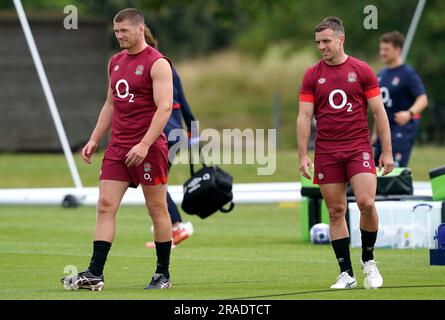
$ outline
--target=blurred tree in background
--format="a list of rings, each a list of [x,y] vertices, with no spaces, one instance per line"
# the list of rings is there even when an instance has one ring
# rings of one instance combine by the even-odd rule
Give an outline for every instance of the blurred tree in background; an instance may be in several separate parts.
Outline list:
[[[398,30],[406,35],[417,4],[417,0],[409,0],[387,1],[383,0],[365,1],[346,0],[341,2],[325,0],[303,1],[276,0],[274,1],[261,1],[262,5],[255,11],[248,29],[238,35],[235,40],[235,44],[241,49],[259,54],[272,44],[285,42],[291,45],[292,50],[298,50],[309,45],[315,51],[313,27],[326,16],[333,15],[341,17],[345,25],[346,37],[345,48],[347,52],[371,63],[376,72],[383,67],[378,61],[378,45],[380,36],[384,33],[394,30]],[[445,51],[445,1],[439,0],[427,0],[424,10],[408,55],[407,62],[414,67],[421,76],[426,88],[430,103],[429,108],[424,112],[422,123],[418,137],[421,142],[428,142],[434,140],[441,143],[445,143],[445,135],[442,129],[445,127],[445,82],[443,75],[445,68],[445,55],[439,53]],[[378,30],[366,30],[363,26],[363,19],[367,16],[363,12],[364,7],[369,4],[375,5],[378,10]]]
[[[55,11],[62,12],[64,6],[70,4],[77,5],[80,15],[80,23],[83,15],[103,17],[110,20],[110,38],[117,51],[116,42],[112,39],[111,20],[117,12],[126,7],[136,7],[144,11],[148,24],[159,41],[162,51],[177,61],[186,61],[209,55],[224,49],[235,49],[260,62],[266,52],[277,45],[284,50],[282,60],[296,52],[308,50],[318,57],[314,40],[313,27],[326,16],[337,15],[344,21],[346,32],[346,51],[350,54],[366,60],[373,66],[376,73],[383,67],[378,58],[378,44],[381,34],[394,30],[398,30],[406,34],[418,0],[372,1],[352,0],[335,1],[329,0],[299,1],[293,0],[265,0],[259,1],[239,0],[63,0],[22,0],[23,4],[28,13]],[[445,124],[445,80],[442,75],[445,69],[445,55],[441,54],[445,49],[445,0],[427,0],[407,61],[418,71],[424,81],[430,101],[430,105],[423,118],[419,139],[426,142],[434,139],[445,143],[445,135],[441,129]],[[363,25],[366,15],[363,11],[364,7],[370,4],[378,8],[378,30],[366,30]],[[0,0],[0,9],[15,10],[11,0]]]

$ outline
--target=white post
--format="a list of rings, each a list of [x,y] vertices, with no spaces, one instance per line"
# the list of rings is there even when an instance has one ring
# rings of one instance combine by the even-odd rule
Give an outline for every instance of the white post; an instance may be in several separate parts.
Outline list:
[[[410,25],[403,48],[402,53],[402,57],[403,61],[406,61],[407,56],[409,52],[411,44],[415,34],[417,27],[419,21],[423,11],[426,1],[427,0],[419,0],[417,4],[415,12],[410,24]]]
[[[76,188],[82,188],[82,184],[66,135],[55,101],[38,52],[27,18],[22,5],[21,0],[14,0],[14,4],[29,47],[31,52],[32,57],[37,70],[38,75],[41,82],[48,105],[60,140],[71,174]]]

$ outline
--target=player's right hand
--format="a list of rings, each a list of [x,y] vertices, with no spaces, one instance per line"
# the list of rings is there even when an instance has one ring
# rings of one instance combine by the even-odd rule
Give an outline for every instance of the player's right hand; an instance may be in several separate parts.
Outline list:
[[[90,140],[85,146],[82,150],[82,152],[81,154],[83,159],[85,163],[90,164],[91,164],[91,159],[92,155],[96,152],[98,144],[94,141]]]
[[[308,170],[308,168],[311,173],[313,170],[313,165],[311,159],[308,157],[310,156],[302,156],[304,157],[300,157],[300,165],[299,167],[301,175],[302,175],[308,179],[310,180],[311,178],[307,170]]]

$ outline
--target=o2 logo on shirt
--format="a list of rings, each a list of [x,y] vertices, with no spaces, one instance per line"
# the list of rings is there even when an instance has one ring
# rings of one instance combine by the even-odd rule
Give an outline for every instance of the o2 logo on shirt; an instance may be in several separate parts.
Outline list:
[[[352,112],[352,104],[347,102],[347,96],[345,92],[343,90],[339,89],[334,89],[329,95],[329,99],[328,99],[330,106],[334,109],[339,110],[347,106],[347,112]],[[340,104],[335,104],[334,99],[334,97],[339,93],[342,99]]]
[[[117,81],[115,87],[118,98],[125,99],[130,96],[129,102],[133,103],[134,101],[134,94],[130,93],[129,90],[130,90],[128,82],[124,79],[121,79]],[[120,90],[121,83],[122,84],[124,84],[125,88],[123,94]]]
[[[392,99],[390,98],[390,94],[388,88],[386,87],[381,87],[380,90],[381,90],[381,94],[383,102],[384,103],[386,107],[391,108],[392,106]]]

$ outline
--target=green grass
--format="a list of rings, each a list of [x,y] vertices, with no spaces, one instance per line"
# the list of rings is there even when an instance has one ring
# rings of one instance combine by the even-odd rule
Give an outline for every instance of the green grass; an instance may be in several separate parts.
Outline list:
[[[445,295],[445,268],[429,266],[428,250],[377,250],[377,257],[385,280],[384,289],[371,291],[363,289],[333,292],[327,289],[337,275],[337,266],[330,246],[316,246],[300,241],[298,206],[258,205],[238,205],[234,211],[226,215],[219,213],[205,220],[190,216],[183,217],[195,225],[195,234],[172,251],[172,275],[174,289],[163,292],[149,292],[142,290],[148,281],[155,265],[155,253],[145,248],[143,244],[153,236],[148,232],[150,223],[145,207],[123,207],[119,210],[117,236],[108,260],[106,272],[106,289],[101,293],[84,291],[69,292],[64,290],[58,282],[66,265],[73,265],[81,269],[87,266],[91,252],[91,242],[95,219],[95,208],[85,207],[69,210],[56,207],[6,206],[0,207],[0,299],[216,299],[239,298],[304,299],[442,299]],[[73,186],[63,155],[55,154],[0,154],[1,187],[50,187]],[[278,151],[276,175],[270,176],[256,176],[256,165],[222,165],[235,176],[235,182],[262,182],[299,181],[296,151]],[[428,181],[428,170],[443,164],[444,148],[415,147],[411,162],[415,180]],[[75,156],[85,186],[97,186],[97,179],[102,155],[98,153],[92,166],[82,164],[78,155]],[[187,164],[173,167],[170,177],[170,184],[180,184],[189,176]],[[363,278],[358,265],[360,250],[352,248],[352,257],[358,280],[361,285]]]
[[[0,188],[41,187],[69,187],[73,184],[64,156],[60,154],[0,154]],[[263,176],[257,176],[258,165],[220,165],[233,175],[235,183],[299,181],[297,150],[278,150],[276,170],[275,175]],[[428,173],[431,169],[445,164],[443,157],[445,153],[445,147],[423,146],[415,146],[409,165],[413,171],[413,177],[415,181],[429,181]],[[82,162],[79,154],[75,154],[75,158],[82,181],[85,186],[97,186],[99,173],[103,154],[98,154],[94,156],[92,165],[87,165]],[[175,165],[169,177],[169,184],[182,184],[189,176],[189,165]]]
[[[58,207],[4,207],[0,208],[0,292],[0,299],[216,299],[239,298],[302,299],[442,299],[445,295],[445,267],[429,266],[428,250],[377,250],[376,256],[385,280],[384,288],[377,290],[365,290],[362,285],[363,277],[358,265],[361,250],[352,248],[352,259],[361,289],[345,291],[327,291],[337,275],[338,269],[330,245],[312,245],[301,241],[299,235],[298,206],[257,205],[240,205],[230,214],[219,213],[204,220],[191,216],[184,217],[194,223],[195,234],[173,249],[171,267],[173,286],[171,290],[153,292],[143,290],[154,270],[155,252],[143,246],[152,236],[149,232],[149,220],[144,207],[122,207],[118,214],[117,236],[110,253],[105,272],[106,286],[102,292],[78,291],[65,291],[58,280],[63,274],[65,266],[73,265],[82,270],[88,265],[91,252],[91,238],[95,219],[94,208],[63,209]]]

